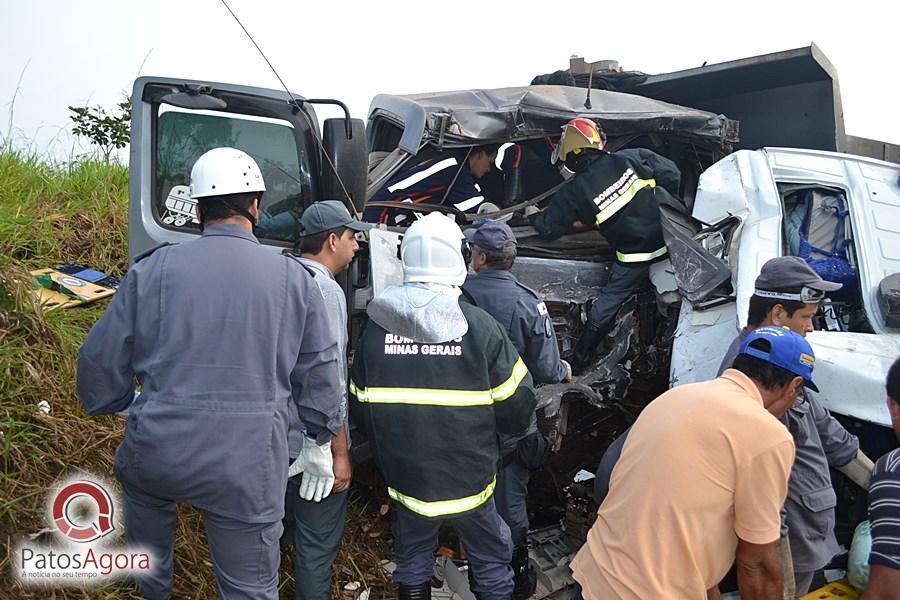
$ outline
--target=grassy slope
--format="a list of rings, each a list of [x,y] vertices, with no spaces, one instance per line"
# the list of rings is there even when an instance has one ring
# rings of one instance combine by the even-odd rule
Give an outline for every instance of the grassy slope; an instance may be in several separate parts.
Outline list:
[[[82,469],[112,480],[113,454],[122,434],[124,421],[114,416],[91,418],[82,410],[75,393],[75,362],[79,345],[93,322],[101,315],[106,303],[43,314],[31,299],[28,271],[73,260],[119,276],[127,269],[127,168],[89,160],[64,168],[55,168],[16,152],[0,151],[0,538],[5,550],[0,557],[0,598],[46,598],[51,591],[19,587],[13,577],[11,547],[25,535],[47,528],[45,513],[47,490],[56,482]],[[389,556],[384,537],[372,538],[370,532],[380,528],[363,515],[363,507],[354,501],[337,569],[336,585],[363,578],[372,588],[372,597],[387,597],[387,580],[377,567],[377,558]],[[175,597],[216,598],[215,586],[200,519],[192,510],[182,508],[177,536]],[[137,594],[125,583],[85,591],[53,590],[55,598],[138,598]],[[282,595],[288,597],[294,584],[289,569],[282,568]],[[36,408],[41,399],[50,402],[51,412],[46,416]]]

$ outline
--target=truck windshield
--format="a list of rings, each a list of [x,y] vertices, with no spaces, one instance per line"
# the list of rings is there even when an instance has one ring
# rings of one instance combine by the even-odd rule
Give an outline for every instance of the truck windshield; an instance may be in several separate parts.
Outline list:
[[[274,241],[292,243],[297,239],[297,220],[311,194],[310,169],[307,156],[292,124],[283,120],[203,110],[188,110],[160,103],[157,115],[155,149],[154,216],[163,226],[182,230],[200,229],[194,213],[195,202],[189,198],[190,171],[197,158],[209,149],[225,146],[241,149],[254,158],[262,171],[266,187],[261,206],[262,211],[256,231],[257,237]]]

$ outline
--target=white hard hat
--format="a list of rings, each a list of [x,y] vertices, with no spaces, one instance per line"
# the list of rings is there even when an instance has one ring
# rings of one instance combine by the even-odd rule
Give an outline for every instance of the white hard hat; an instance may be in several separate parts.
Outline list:
[[[463,233],[453,219],[436,212],[432,212],[414,222],[404,234],[400,248],[400,254],[404,276],[404,283],[415,282],[438,283],[460,287],[466,279],[467,270],[462,254]]]
[[[262,192],[266,190],[261,171],[253,158],[244,152],[235,148],[227,147],[222,147],[209,150],[197,159],[191,171],[190,192],[191,198],[197,198],[251,192]]]

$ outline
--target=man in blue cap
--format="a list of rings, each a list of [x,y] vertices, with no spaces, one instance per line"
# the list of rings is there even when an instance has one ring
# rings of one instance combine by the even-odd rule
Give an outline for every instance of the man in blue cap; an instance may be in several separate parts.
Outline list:
[[[780,509],[786,496],[789,475],[794,456],[794,442],[778,418],[792,406],[803,386],[816,389],[811,377],[816,357],[806,340],[789,330],[764,326],[747,335],[731,368],[715,380],[674,387],[657,398],[641,412],[631,431],[612,474],[610,489],[582,548],[570,565],[586,600],[622,598],[718,598],[717,586],[733,563],[737,563],[738,585],[742,598],[780,598],[783,577],[775,546],[780,534]],[[653,527],[636,527],[634,523],[653,523]]]
[[[490,314],[505,330],[536,383],[556,383],[571,379],[571,366],[561,359],[552,320],[544,303],[534,291],[520,283],[510,271],[516,256],[516,239],[510,227],[501,221],[489,220],[477,227],[465,230],[464,235],[472,247],[471,264],[477,274],[467,276],[463,289],[476,305]],[[503,465],[498,477],[495,495],[498,511],[509,527],[515,547],[512,564],[515,575],[515,598],[528,598],[534,593],[537,578],[529,563],[527,541],[528,523],[526,499],[530,469],[537,469],[545,459],[549,449],[547,441],[537,429],[536,417],[532,415],[529,428],[525,435],[501,437]]]
[[[788,497],[783,512],[783,533],[787,536],[793,570],[794,590],[790,589],[791,573],[786,573],[787,595],[803,596],[809,589],[815,573],[825,567],[840,550],[834,533],[836,494],[832,486],[830,467],[839,470],[865,489],[873,466],[872,461],[860,451],[858,438],[846,430],[813,395],[804,392],[796,404],[781,419],[792,435],[796,446],[796,458],[791,474]],[[749,302],[747,326],[735,339],[722,361],[719,373],[730,367],[739,347],[751,331],[762,326],[784,326],[802,337],[814,330],[813,319],[827,293],[839,290],[841,284],[823,280],[801,257],[788,256],[771,259],[764,264],[756,280],[754,293]]]
[[[299,600],[329,600],[331,596],[331,567],[339,549],[345,522],[347,499],[352,473],[350,458],[347,412],[347,365],[348,317],[344,290],[334,278],[349,266],[359,248],[355,235],[369,230],[373,225],[354,220],[342,202],[335,200],[315,202],[302,213],[298,250],[301,256],[298,260],[314,274],[314,279],[325,301],[328,325],[338,345],[341,430],[332,440],[331,449],[334,483],[331,494],[317,500],[305,500],[300,493],[304,483],[300,475],[292,476],[288,481],[285,498],[284,540],[293,542],[295,549],[294,564],[295,598]],[[302,420],[296,414],[289,431],[289,454],[293,463],[301,453],[304,436]]]

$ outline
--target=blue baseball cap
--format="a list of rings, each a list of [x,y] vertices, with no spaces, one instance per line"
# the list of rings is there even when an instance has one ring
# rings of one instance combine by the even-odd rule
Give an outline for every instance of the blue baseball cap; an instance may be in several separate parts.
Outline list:
[[[742,342],[739,349],[739,354],[745,354],[773,364],[803,378],[805,387],[817,392],[819,388],[812,382],[812,374],[815,361],[813,350],[805,338],[785,328],[774,326],[765,326],[753,330]],[[761,339],[768,340],[771,349],[767,352],[750,346],[754,341]]]
[[[496,220],[486,220],[476,228],[472,228],[464,230],[464,235],[467,241],[476,245],[484,250],[499,252],[507,252],[516,248],[516,239],[511,229],[506,223]]]

